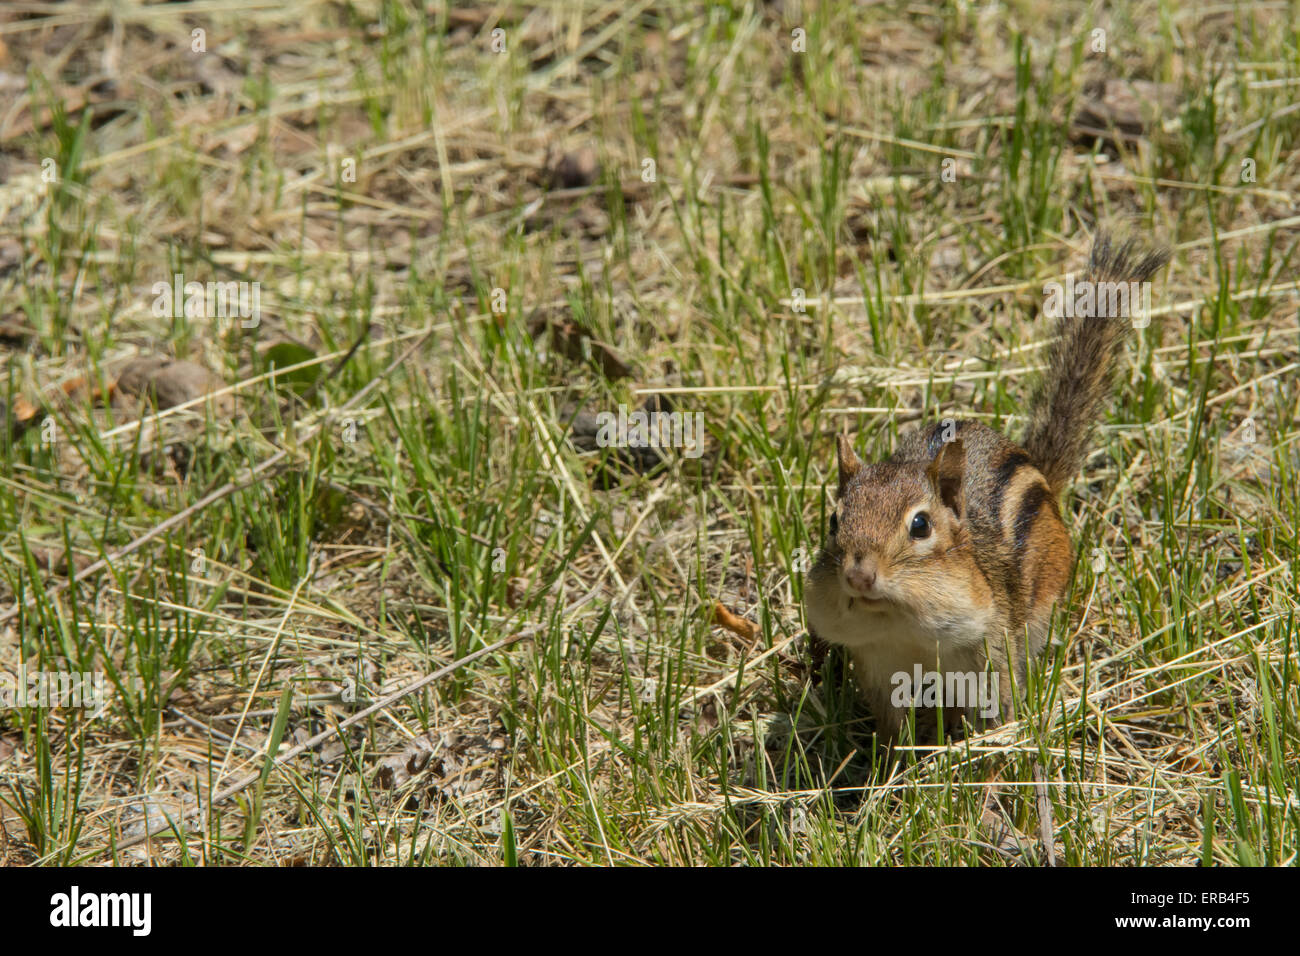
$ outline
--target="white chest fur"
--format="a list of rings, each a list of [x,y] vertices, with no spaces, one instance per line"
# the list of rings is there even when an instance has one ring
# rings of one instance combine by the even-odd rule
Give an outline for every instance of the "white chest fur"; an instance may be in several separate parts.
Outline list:
[[[924,620],[903,610],[866,611],[857,601],[852,604],[833,580],[811,594],[807,606],[808,624],[817,636],[830,643],[849,647],[858,662],[870,662],[870,670],[886,676],[900,670],[910,672],[916,663],[929,670],[972,666],[982,650],[995,616],[991,611],[967,611],[961,614],[934,614]]]

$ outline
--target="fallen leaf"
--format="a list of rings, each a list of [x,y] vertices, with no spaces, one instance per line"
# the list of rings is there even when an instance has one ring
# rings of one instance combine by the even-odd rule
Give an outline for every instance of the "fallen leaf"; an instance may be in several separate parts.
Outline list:
[[[284,369],[315,359],[317,355],[311,348],[296,342],[286,340],[272,346],[263,356],[268,372],[271,368]],[[318,363],[286,372],[277,372],[276,381],[289,386],[300,394],[310,388],[320,377],[322,373],[321,365]]]
[[[1133,142],[1146,137],[1157,124],[1160,116],[1178,112],[1178,90],[1170,85],[1138,80],[1105,79],[1085,86],[1081,102],[1071,123],[1071,134],[1076,141],[1097,142],[1112,149],[1122,142]]]
[[[60,547],[48,547],[40,545],[29,545],[29,549],[37,566],[46,571],[65,576],[69,571],[69,566],[65,550]],[[72,557],[72,566],[75,571],[80,572],[93,563],[94,559],[87,556],[74,553]]]
[[[758,625],[733,613],[720,602],[715,602],[713,621],[715,625],[720,626],[748,640],[753,640],[759,633]]]
[[[612,381],[632,376],[633,369],[618,353],[613,347],[592,337],[589,332],[573,321],[541,313],[530,320],[530,331],[536,336],[547,330],[552,346],[561,354],[574,361],[589,361],[598,366],[605,377]]]

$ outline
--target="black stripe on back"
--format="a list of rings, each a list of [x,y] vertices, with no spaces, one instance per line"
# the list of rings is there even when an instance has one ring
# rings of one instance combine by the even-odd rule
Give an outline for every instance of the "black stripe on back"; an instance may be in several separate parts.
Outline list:
[[[1023,552],[1025,548],[1027,537],[1043,504],[1049,498],[1048,491],[1040,484],[1036,484],[1029,487],[1021,500],[1015,521],[1015,538],[1017,551]]]
[[[996,523],[1000,521],[1002,509],[1002,502],[1006,489],[1011,482],[1016,471],[1023,465],[1031,464],[1028,455],[1020,451],[1016,451],[1009,455],[998,468],[994,476],[990,506],[990,520]]]

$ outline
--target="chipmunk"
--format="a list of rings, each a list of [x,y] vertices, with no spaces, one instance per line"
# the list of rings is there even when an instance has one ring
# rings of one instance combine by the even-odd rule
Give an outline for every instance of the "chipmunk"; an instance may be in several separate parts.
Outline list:
[[[976,420],[941,421],[906,436],[888,461],[864,465],[846,436],[838,436],[838,495],[825,543],[809,576],[803,604],[811,636],[846,647],[882,740],[895,741],[907,717],[917,672],[941,675],[944,688],[997,674],[994,714],[967,701],[963,709],[944,708],[945,724],[956,728],[963,715],[972,721],[1012,715],[1012,668],[1018,684],[1024,681],[1028,660],[1043,650],[1053,607],[1067,586],[1073,559],[1070,536],[1060,514],[1059,497],[1083,464],[1090,434],[1110,389],[1110,380],[1127,321],[1099,295],[1096,317],[1061,317],[1047,351],[1047,369],[1029,401],[1029,423],[1019,445]],[[1132,240],[1117,244],[1100,232],[1092,248],[1087,278],[1093,282],[1144,282],[1168,261],[1168,251],[1147,249]],[[934,710],[916,706],[918,726],[936,719]]]

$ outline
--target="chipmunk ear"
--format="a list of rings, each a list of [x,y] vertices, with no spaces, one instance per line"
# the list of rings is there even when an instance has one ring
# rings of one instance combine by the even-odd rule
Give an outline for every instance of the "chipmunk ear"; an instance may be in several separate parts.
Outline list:
[[[839,478],[838,489],[838,497],[842,498],[850,481],[862,466],[862,461],[856,454],[849,439],[841,433],[837,439],[837,458]]]
[[[960,518],[964,516],[965,500],[963,485],[965,462],[964,446],[960,438],[940,444],[940,449],[927,468],[927,477],[944,504],[948,507]]]

